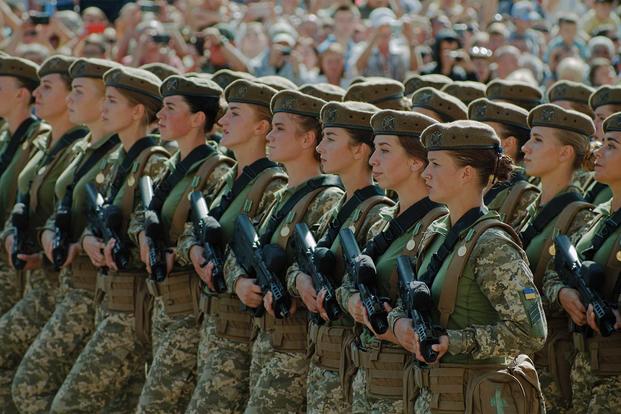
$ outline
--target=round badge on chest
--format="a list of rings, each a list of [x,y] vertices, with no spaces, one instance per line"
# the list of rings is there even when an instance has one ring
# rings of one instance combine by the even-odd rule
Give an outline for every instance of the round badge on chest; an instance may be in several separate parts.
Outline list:
[[[127,179],[127,183],[129,187],[133,187],[135,183],[135,179],[133,175],[132,175]]]
[[[466,254],[467,250],[466,246],[462,246],[458,249],[457,253],[459,257],[463,257]]]
[[[416,242],[413,240],[409,240],[406,245],[406,249],[409,251],[413,251],[416,246]]]
[[[556,252],[555,245],[554,244],[550,245],[550,246],[548,250],[549,255],[551,256],[555,256]]]
[[[100,172],[96,175],[95,180],[97,184],[103,184],[105,178],[104,174]]]
[[[290,230],[288,226],[283,226],[280,231],[280,234],[282,237],[286,237],[290,234]]]
[[[616,253],[616,257],[617,261],[621,262],[621,250]]]

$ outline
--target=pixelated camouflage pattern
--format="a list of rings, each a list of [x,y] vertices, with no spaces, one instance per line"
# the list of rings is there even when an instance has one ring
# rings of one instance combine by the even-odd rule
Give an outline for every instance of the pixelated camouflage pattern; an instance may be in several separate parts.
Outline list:
[[[518,198],[517,204],[512,213],[511,217],[502,217],[502,221],[508,224],[515,229],[521,224],[527,214],[527,207],[532,204],[538,196],[539,192],[537,188],[533,187],[524,191],[519,199]],[[492,201],[487,207],[491,210],[499,212],[503,207],[511,191],[511,187],[501,191]]]
[[[138,404],[137,413],[165,413],[182,412],[188,403],[195,385],[196,377],[196,362],[199,339],[199,328],[193,315],[174,317],[167,315],[161,296],[157,297],[154,304],[153,317],[153,358]]]
[[[357,372],[353,382],[353,389],[352,414],[398,414],[403,413],[403,399],[396,400],[375,398],[367,395],[366,384],[367,384],[365,371],[360,368]]]
[[[23,287],[20,282],[20,277],[15,270],[10,267],[4,260],[7,255],[3,252],[0,256],[0,315],[3,315],[11,309],[21,298],[23,291]]]
[[[199,347],[198,378],[191,400],[186,410],[186,414],[199,414],[208,412],[215,414],[237,414],[243,413],[249,396],[249,376],[251,360],[251,352],[252,344],[237,342],[217,335],[214,320],[206,315],[201,328],[201,341]]]
[[[601,376],[593,374],[589,355],[583,352],[579,352],[575,358],[571,374],[573,398],[572,398],[574,413],[602,414],[616,414],[621,412],[621,375]]]
[[[306,392],[307,400],[307,414],[330,414],[335,413],[342,414],[349,413],[353,410],[351,404],[344,400],[342,386],[341,388],[339,373],[321,368],[311,361],[309,366],[309,370],[307,380],[307,388]]]
[[[544,397],[544,401],[547,414],[569,414],[574,411],[566,406],[569,404],[563,398],[560,388],[551,372],[547,368],[541,367],[537,367],[536,366],[542,393]]]

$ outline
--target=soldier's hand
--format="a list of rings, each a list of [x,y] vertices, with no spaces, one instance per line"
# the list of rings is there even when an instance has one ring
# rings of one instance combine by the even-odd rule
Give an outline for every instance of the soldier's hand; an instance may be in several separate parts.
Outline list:
[[[175,258],[175,254],[173,250],[174,249],[167,249],[166,254],[165,252],[166,268],[167,275],[169,275],[172,271],[174,266]]]
[[[149,250],[148,244],[146,239],[145,232],[141,231],[138,236],[139,243],[140,257],[141,261],[146,265],[149,272],[150,273]]]
[[[365,316],[366,315],[364,307],[360,298],[360,293],[356,293],[351,296],[348,302],[348,311],[354,320],[359,323],[364,324]]]
[[[25,266],[24,266],[23,270],[30,270],[37,269],[41,268],[42,264],[42,253],[37,253],[33,254],[18,254],[17,257],[25,262]]]
[[[324,307],[324,303],[325,297],[327,291],[326,289],[322,289],[318,294],[316,298],[317,313],[321,316],[320,317],[326,321],[330,320]]]
[[[273,307],[273,296],[271,291],[268,291],[263,298],[263,304],[265,309],[271,316],[276,317]],[[289,309],[289,315],[292,316],[296,313],[297,309],[297,301],[294,297],[291,302],[291,305]]]
[[[574,323],[579,326],[583,326],[587,323],[586,316],[586,310],[580,299],[578,291],[574,289],[568,288],[564,288],[559,291],[558,297],[561,305],[569,315]]]
[[[70,266],[73,261],[74,261],[76,257],[82,250],[79,243],[73,243],[69,245],[69,247],[66,262],[61,266],[65,267]],[[47,256],[47,251],[46,254]]]
[[[252,308],[256,308],[260,306],[263,302],[263,297],[260,286],[255,283],[255,279],[240,277],[237,281],[235,285],[235,291],[241,302],[247,306]]]
[[[596,321],[593,305],[589,304],[587,311],[587,322],[590,327],[596,332],[601,335],[601,333]],[[611,309],[616,318],[616,322],[614,328],[618,330],[621,329],[621,316],[618,309]]]
[[[449,345],[449,339],[448,335],[443,335],[438,338],[440,343],[432,345],[432,348],[438,355],[436,360],[439,361],[443,356],[443,355],[447,353]],[[429,362],[419,358],[422,358],[422,356],[419,351],[417,358],[422,361]]]
[[[299,272],[296,277],[296,288],[303,302],[309,311],[316,314],[319,310],[317,306],[317,293],[313,285],[311,277],[303,272]]]
[[[52,244],[54,236],[54,232],[50,230],[44,230],[41,236],[41,244],[43,248],[44,253],[50,262],[53,262],[53,258],[52,253],[53,246]]]
[[[116,240],[113,238],[108,241],[104,248],[105,265],[110,269],[114,271],[118,271],[118,269],[112,255],[112,250],[116,243]]]
[[[204,250],[203,246],[195,245],[190,249],[190,258],[193,265],[195,271],[204,283],[206,283],[210,290],[215,291],[212,276],[214,264],[206,261],[203,255]]]
[[[5,242],[5,247],[7,254],[9,258],[10,265],[13,267],[12,261],[11,258],[14,241],[14,237],[11,233],[6,237]]]
[[[401,346],[410,352],[415,354],[417,349],[418,343],[418,339],[412,325],[412,319],[406,318],[401,318],[396,321],[394,326],[394,330],[395,336]]]
[[[388,341],[392,342],[399,345],[399,342],[392,331],[392,330],[388,329],[384,334],[379,334],[375,332],[371,323],[369,319],[368,320],[368,315],[367,311],[363,307],[364,322],[365,326],[372,332],[375,337],[381,340]],[[388,313],[393,309],[387,302],[383,302],[384,310]]]
[[[82,247],[83,249],[89,257],[95,267],[101,267],[106,266],[105,258],[103,252],[105,245],[102,240],[94,236],[89,235],[83,238],[82,243]]]

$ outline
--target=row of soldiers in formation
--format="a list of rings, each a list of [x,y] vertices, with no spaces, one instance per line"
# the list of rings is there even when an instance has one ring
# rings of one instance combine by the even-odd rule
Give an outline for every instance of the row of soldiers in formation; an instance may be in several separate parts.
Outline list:
[[[388,412],[444,413],[481,412],[621,412],[621,319],[617,310],[621,285],[621,87],[603,87],[594,92],[584,85],[562,82],[553,86],[544,105],[539,91],[524,84],[496,81],[488,85],[452,82],[435,75],[413,77],[403,84],[386,78],[358,79],[347,91],[328,85],[309,85],[299,88],[279,77],[256,78],[229,71],[179,76],[121,66],[109,61],[52,56],[41,65],[8,55],[0,56],[0,215],[5,252],[0,265],[0,406],[4,413],[137,412],[141,413]]]

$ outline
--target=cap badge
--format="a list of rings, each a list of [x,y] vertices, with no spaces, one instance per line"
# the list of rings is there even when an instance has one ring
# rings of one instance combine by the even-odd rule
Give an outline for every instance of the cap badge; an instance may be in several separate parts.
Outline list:
[[[547,108],[542,111],[542,120],[545,122],[551,122],[553,118],[555,110],[553,109],[555,108]]]
[[[325,117],[325,121],[328,122],[334,122],[336,118],[336,114],[337,112],[336,108],[330,108],[326,110]]]
[[[430,138],[430,145],[434,147],[440,145],[442,137],[442,133],[440,131],[436,131],[434,132],[433,132]]]
[[[284,97],[286,98],[283,100],[282,108],[285,110],[292,110],[296,103],[296,101],[295,97],[290,97],[292,96],[288,97]]]
[[[383,129],[387,131],[391,131],[395,129],[395,118],[392,116],[388,116],[383,120],[382,125]]]

